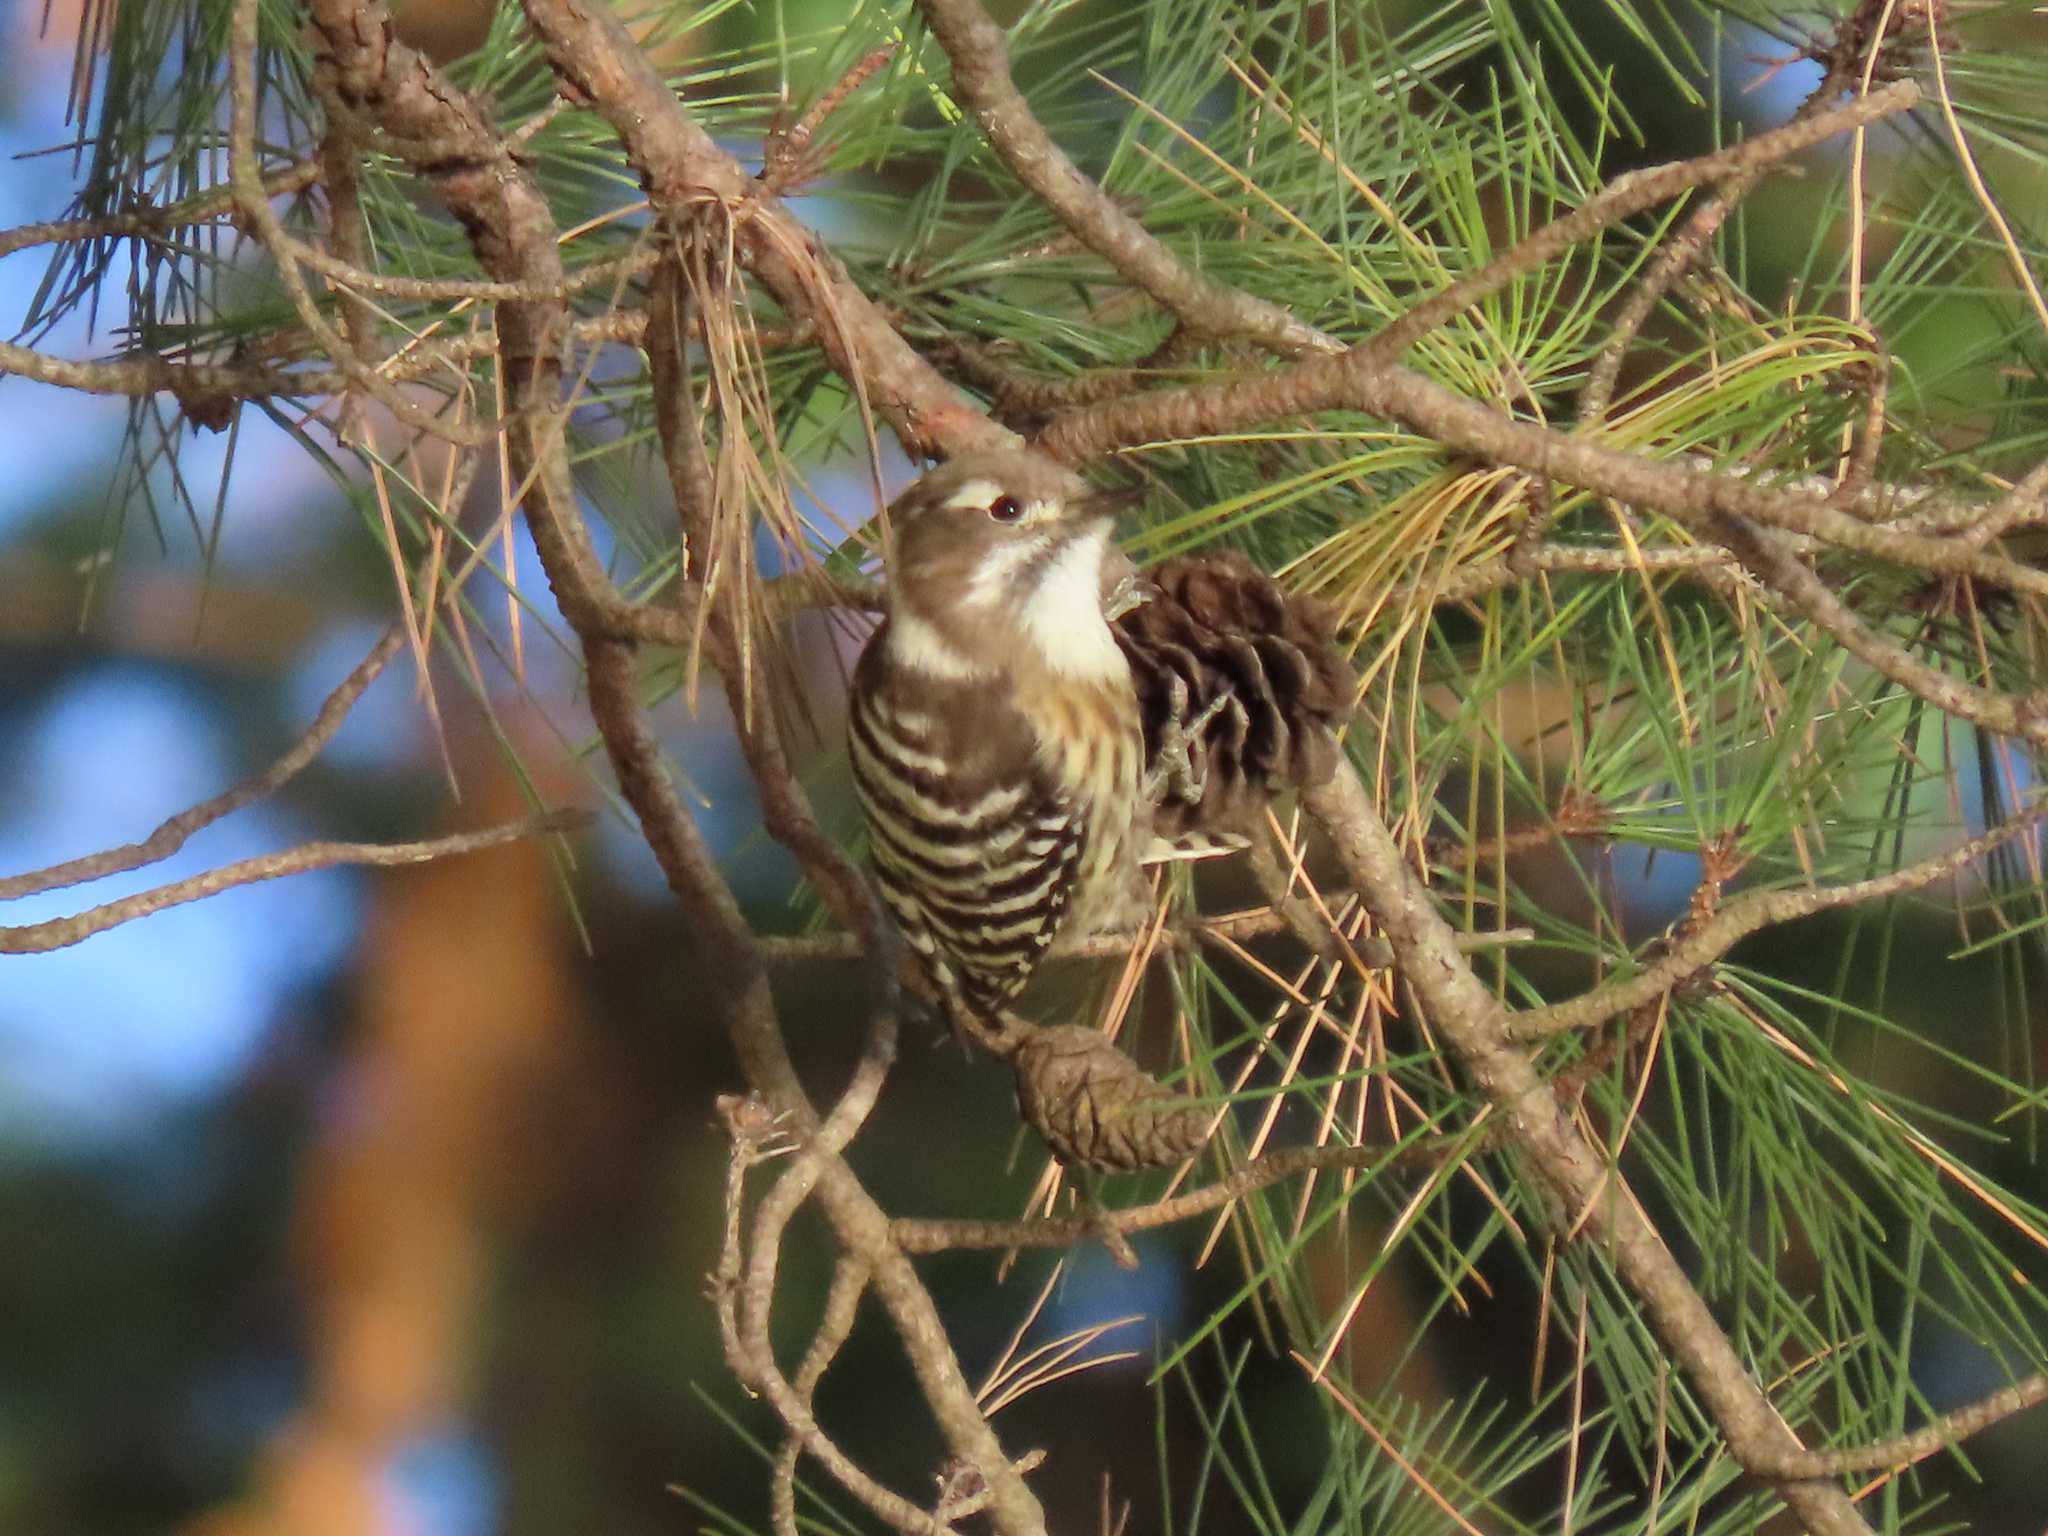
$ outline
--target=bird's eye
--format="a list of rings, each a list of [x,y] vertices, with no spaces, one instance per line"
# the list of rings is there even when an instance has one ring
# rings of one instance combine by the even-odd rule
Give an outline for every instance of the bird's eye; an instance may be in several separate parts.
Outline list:
[[[1009,524],[1016,523],[1024,516],[1024,507],[1016,497],[1004,495],[996,498],[987,509],[988,515],[991,519],[1000,523]]]

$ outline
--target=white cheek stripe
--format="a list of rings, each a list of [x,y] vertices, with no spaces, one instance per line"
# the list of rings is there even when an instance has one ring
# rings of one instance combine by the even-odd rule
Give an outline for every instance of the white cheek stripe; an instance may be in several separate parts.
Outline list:
[[[892,661],[908,669],[934,678],[965,679],[985,675],[983,670],[952,646],[927,622],[906,611],[898,610],[888,620],[887,648]]]
[[[975,567],[963,599],[967,605],[978,607],[1005,606],[1013,602],[1017,573],[1044,552],[1047,541],[1043,535],[1032,537],[1021,537],[990,549]]]

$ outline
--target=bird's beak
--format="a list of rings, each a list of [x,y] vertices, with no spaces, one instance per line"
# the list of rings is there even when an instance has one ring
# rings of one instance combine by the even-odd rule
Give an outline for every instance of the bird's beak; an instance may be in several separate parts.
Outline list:
[[[1092,491],[1077,502],[1074,509],[1080,518],[1093,522],[1112,523],[1120,513],[1140,503],[1146,494],[1143,486],[1119,489]]]

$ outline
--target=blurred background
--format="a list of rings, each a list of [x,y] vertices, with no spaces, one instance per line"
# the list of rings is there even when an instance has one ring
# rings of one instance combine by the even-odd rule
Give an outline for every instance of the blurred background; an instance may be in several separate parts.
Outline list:
[[[235,891],[0,970],[0,1530],[11,1536],[152,1532],[636,1533],[759,1525],[765,1508],[764,1420],[729,1382],[703,1295],[720,1219],[725,1143],[711,1101],[739,1081],[720,1034],[697,1018],[676,918],[646,851],[610,808],[569,867],[536,843],[402,873],[324,872]],[[135,480],[119,464],[128,405],[0,380],[0,875],[35,868],[133,837],[261,767],[296,738],[392,612],[390,568],[345,501],[285,433],[249,410],[232,436],[197,435],[179,454],[202,506],[225,454],[235,469],[210,523],[180,512],[159,465]],[[432,709],[408,656],[388,668],[318,764],[278,796],[209,828],[167,865],[7,907],[10,924],[56,915],[222,863],[311,839],[421,837],[522,814],[527,802],[501,747],[513,742],[547,800],[601,803],[578,755],[587,738],[569,657],[529,624],[523,671],[482,700],[437,677]],[[892,1209],[1014,1214],[1038,1172],[1037,1153],[1016,1143],[1005,1075],[914,1039],[855,1161]],[[1184,1396],[1152,1390],[1142,1357],[1036,1389],[998,1420],[1012,1443],[1055,1448],[1040,1484],[1060,1529],[1096,1524],[1103,1500],[1139,1499],[1138,1528],[1158,1525],[1159,1439],[1200,1450]],[[71,4],[0,0],[0,227],[59,215],[77,175],[65,120],[76,20]],[[1230,1252],[1191,1272],[1196,1232],[1157,1238],[1136,1276],[1081,1253],[1030,1327],[1033,1340],[1132,1316],[1098,1348],[1147,1352],[1238,1284]],[[906,1489],[930,1473],[934,1444],[885,1332],[863,1325],[822,1395],[855,1457]],[[709,693],[697,720],[672,701],[661,722],[762,925],[788,926],[787,868],[757,837],[743,775]],[[930,1268],[971,1374],[994,1363],[1048,1276],[1047,1261],[952,1257]],[[1976,1444],[1982,1484],[1954,1476],[1950,1514],[1984,1532],[2040,1532],[2048,1515],[2038,1414]],[[1508,1273],[1481,1314],[1404,1367],[1403,1384],[1424,1399],[1530,1348],[1533,1296]],[[1245,1395],[1268,1430],[1299,1420],[1298,1465],[1266,1463],[1279,1509],[1314,1476],[1320,1425],[1294,1372],[1246,1330]],[[785,1017],[808,1070],[828,1082],[852,1048],[848,968],[785,977]],[[1728,109],[1752,127],[1782,120],[1814,78],[1777,39],[1744,33],[1726,63],[1749,87]],[[1613,170],[1702,148],[1702,123],[1640,79],[1634,105],[1662,141],[1625,147]],[[481,8],[442,0],[403,8],[413,39],[447,57],[481,36]],[[1941,1402],[1982,1391],[1966,1345],[1927,1335],[1924,1387]],[[800,1220],[789,1265],[791,1338],[820,1302],[822,1243]],[[1646,924],[1667,921],[1694,871],[1671,857],[1639,871]],[[1810,930],[1748,956],[1829,983],[1832,950]],[[1374,1290],[1353,1347],[1410,1333],[1399,1279]],[[0,316],[21,316],[46,270],[34,251],[0,261]],[[92,334],[71,321],[39,345],[88,356],[121,328],[120,294],[109,291]],[[1968,1020],[1950,967],[1939,998],[1887,1002]],[[1779,181],[1757,195],[1767,211],[1801,217],[1799,185]],[[1950,341],[1984,319],[1962,308],[1913,346]],[[1920,1081],[1919,1094],[1967,1113],[1967,1087]],[[865,515],[860,478],[845,464],[839,484],[850,519]],[[1253,1523],[1220,1498],[1204,1524],[1231,1531]],[[1628,39],[1598,33],[1629,93]],[[1998,1171],[2043,1199],[2048,1181],[2018,1163]]]

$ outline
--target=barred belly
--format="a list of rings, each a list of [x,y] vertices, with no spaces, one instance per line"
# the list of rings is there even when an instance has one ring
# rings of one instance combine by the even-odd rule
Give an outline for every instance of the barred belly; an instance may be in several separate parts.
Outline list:
[[[855,693],[848,734],[855,785],[868,822],[873,863],[883,898],[938,986],[964,998],[977,1012],[992,1012],[1017,994],[1068,915],[1090,840],[1088,820],[1071,799],[1051,791],[1029,763],[1019,763],[1017,775],[964,779],[931,746],[928,717],[891,706],[885,696]]]

